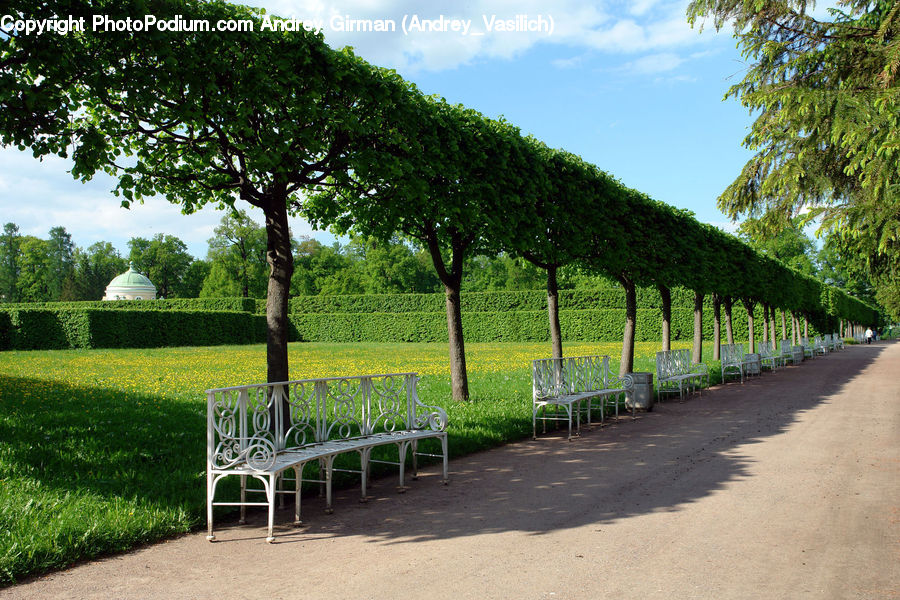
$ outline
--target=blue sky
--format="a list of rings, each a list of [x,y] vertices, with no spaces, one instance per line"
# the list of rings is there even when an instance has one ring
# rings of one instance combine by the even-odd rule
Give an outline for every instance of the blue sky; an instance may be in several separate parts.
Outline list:
[[[350,44],[369,62],[396,69],[423,90],[472,107],[491,117],[501,116],[550,145],[576,153],[631,186],[669,204],[694,211],[698,219],[729,229],[734,228],[716,208],[716,197],[734,178],[751,154],[740,145],[751,123],[750,115],[736,100],[721,100],[730,85],[740,80],[746,68],[730,31],[690,29],[685,20],[686,1],[647,0],[623,1],[474,0],[465,2],[398,0],[254,0],[248,3],[265,9],[272,14],[325,23],[325,39],[335,48]],[[115,183],[103,175],[84,185],[70,178],[67,161],[53,158],[39,162],[26,153],[8,148],[0,150],[0,221],[17,223],[22,233],[46,238],[50,228],[61,224],[71,233],[76,244],[85,247],[99,240],[111,241],[125,256],[129,237],[166,233],[179,236],[197,258],[205,256],[209,237],[223,214],[210,208],[188,217],[162,198],[147,199],[144,204],[125,211],[110,192]],[[402,18],[436,19],[442,16],[471,21],[469,36],[451,32],[401,32]],[[521,14],[553,21],[553,32],[486,32],[484,18],[512,19]],[[394,20],[399,30],[393,33],[335,31],[331,26],[335,15],[339,20]],[[292,223],[294,235],[309,235],[327,242],[334,238],[323,232],[312,232],[307,224],[296,218]]]

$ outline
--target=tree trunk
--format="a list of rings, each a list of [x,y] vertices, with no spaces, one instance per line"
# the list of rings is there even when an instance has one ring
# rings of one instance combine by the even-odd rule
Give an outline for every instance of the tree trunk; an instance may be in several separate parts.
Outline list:
[[[620,377],[633,371],[634,355],[634,345],[636,325],[636,312],[637,308],[636,297],[636,291],[634,282],[626,276],[621,276],[620,281],[625,289],[626,301],[626,319],[623,336],[623,344],[622,348],[619,372]]]
[[[266,318],[267,324],[267,382],[289,381],[288,348],[289,331],[288,312],[289,289],[294,267],[286,203],[286,198],[273,197],[264,211],[267,236],[267,250],[266,257],[270,270],[267,288]]]
[[[787,340],[786,312],[782,308],[781,314],[781,318],[782,338],[780,339]]]
[[[763,322],[762,339],[763,345],[769,341],[768,333],[769,335],[769,308],[767,304],[762,304],[763,314]]]
[[[804,316],[804,335],[808,340],[809,335],[808,326],[808,318]]]
[[[467,401],[469,398],[464,344],[461,313],[460,289],[461,281],[454,286],[445,285],[445,302],[447,318],[451,375],[452,398],[456,401]]]
[[[462,402],[468,401],[469,396],[461,311],[461,300],[460,296],[464,257],[466,245],[458,240],[451,241],[450,258],[450,268],[448,269],[436,234],[432,228],[422,239],[426,244],[438,277],[445,287],[445,306],[447,319],[451,380],[452,400]]]
[[[712,298],[714,315],[713,330],[713,360],[720,360],[721,342],[721,301],[718,294],[713,293]]]
[[[754,328],[753,302],[745,299],[743,301],[747,313],[748,321],[749,353],[756,353],[755,345]]]
[[[793,313],[791,314],[792,332],[792,345],[799,345],[799,320],[797,316]]]
[[[562,350],[561,331],[559,317],[558,295],[557,266],[547,268],[547,299],[550,333],[552,348],[552,358],[560,358],[563,356]]]
[[[726,340],[729,345],[734,344],[732,317],[732,310],[733,302],[732,298],[726,296],[723,300],[725,316]]]
[[[702,324],[702,312],[704,295],[699,292],[695,292],[694,307],[694,331],[693,340],[692,363],[697,364],[702,363],[702,343],[703,339]]]
[[[657,285],[661,299],[662,325],[662,351],[669,351],[671,348],[671,291],[667,286]]]

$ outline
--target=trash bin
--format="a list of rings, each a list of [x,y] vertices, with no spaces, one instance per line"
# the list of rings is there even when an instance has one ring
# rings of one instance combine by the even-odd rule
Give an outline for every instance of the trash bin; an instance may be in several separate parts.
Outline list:
[[[648,411],[652,411],[654,401],[653,378],[653,374],[649,372],[628,373],[633,381],[633,389],[626,391],[626,405],[629,409],[634,408]]]

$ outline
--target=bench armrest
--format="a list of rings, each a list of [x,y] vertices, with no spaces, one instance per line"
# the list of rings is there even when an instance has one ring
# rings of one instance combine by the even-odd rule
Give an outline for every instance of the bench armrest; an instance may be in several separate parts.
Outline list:
[[[417,393],[417,383],[419,378],[416,376],[414,385],[412,392],[414,403],[414,422],[410,424],[411,428],[416,429],[426,429],[434,431],[445,431],[448,425],[448,417],[446,412],[442,407],[425,405],[420,400]]]
[[[634,386],[634,382],[632,377],[629,373],[621,377],[618,377],[610,375],[607,380],[607,387],[610,389],[615,389],[632,390]]]

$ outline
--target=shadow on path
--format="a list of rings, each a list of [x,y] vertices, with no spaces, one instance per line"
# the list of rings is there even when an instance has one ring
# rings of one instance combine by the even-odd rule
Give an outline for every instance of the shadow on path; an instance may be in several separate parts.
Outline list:
[[[638,515],[664,511],[677,511],[732,482],[749,476],[749,459],[740,453],[740,446],[760,442],[784,432],[804,412],[826,404],[877,359],[889,343],[853,347],[739,383],[717,386],[682,403],[668,401],[631,423],[627,417],[618,424],[586,431],[571,443],[554,434],[451,461],[450,486],[442,486],[433,467],[403,495],[395,494],[393,476],[375,481],[368,504],[356,503],[358,488],[337,493],[334,515],[323,515],[321,499],[304,500],[304,517],[309,525],[297,530],[283,524],[291,520],[289,509],[276,514],[278,544],[336,536],[360,536],[369,542],[400,543],[521,530],[535,535],[593,524],[599,525]],[[264,537],[262,513],[255,514],[247,526],[224,527],[222,542]]]

